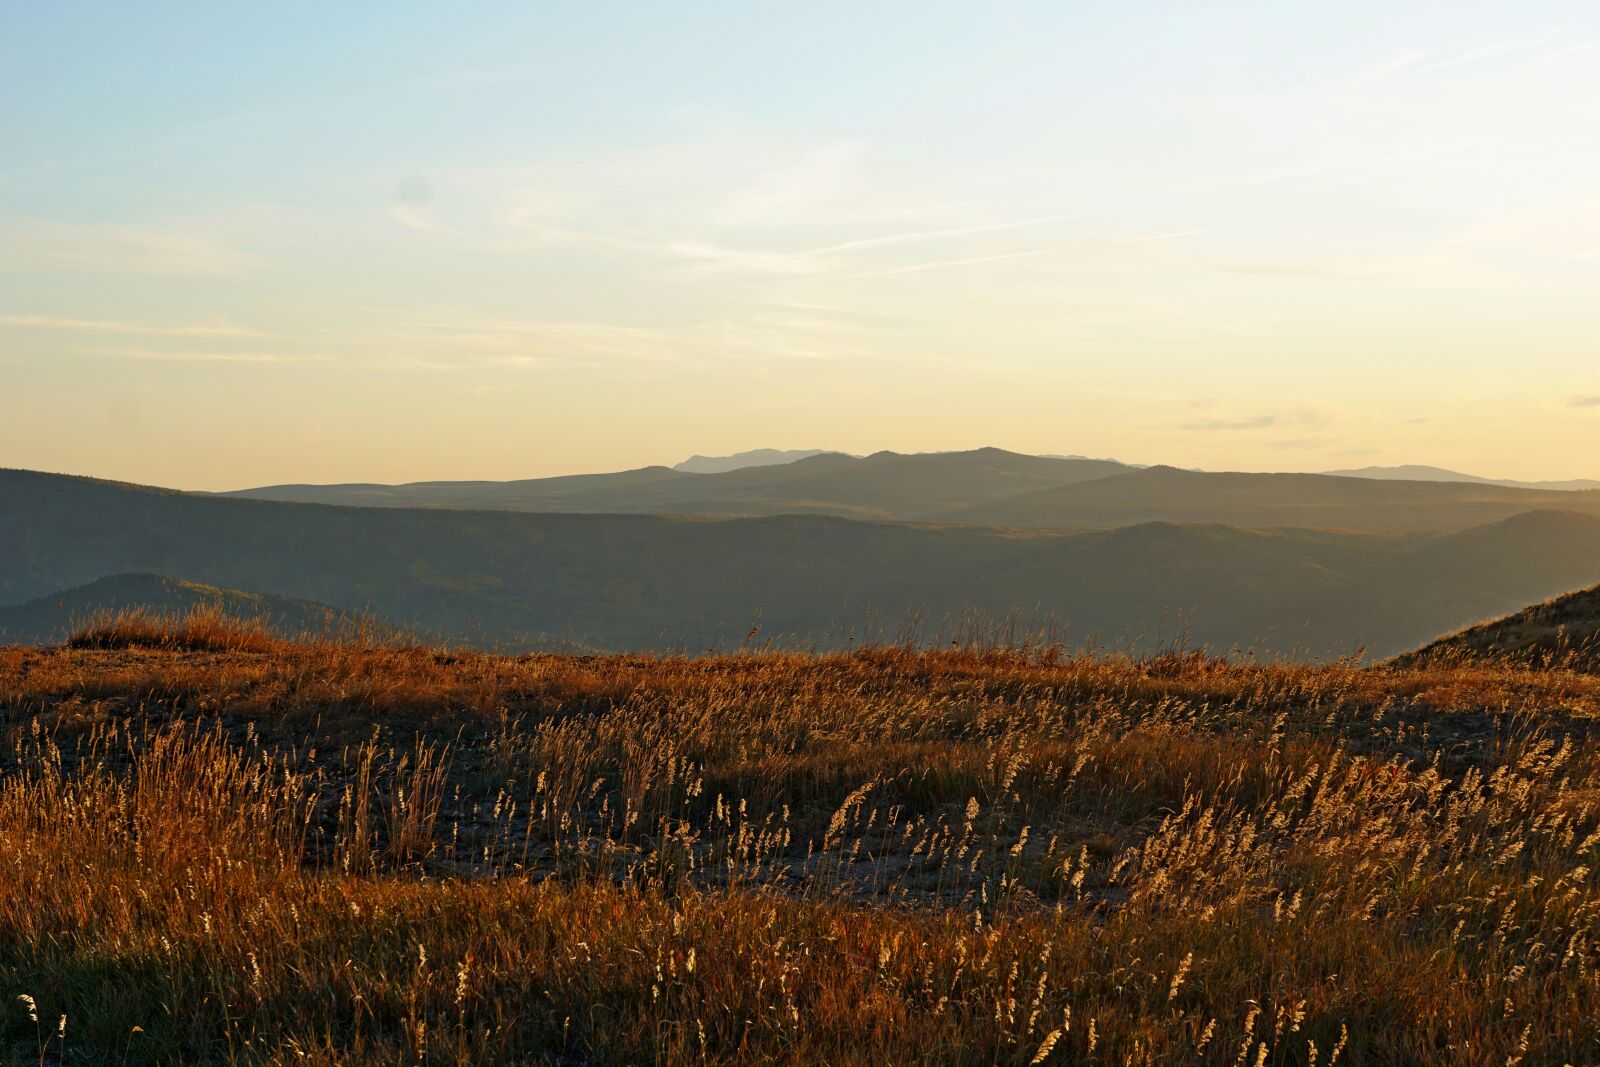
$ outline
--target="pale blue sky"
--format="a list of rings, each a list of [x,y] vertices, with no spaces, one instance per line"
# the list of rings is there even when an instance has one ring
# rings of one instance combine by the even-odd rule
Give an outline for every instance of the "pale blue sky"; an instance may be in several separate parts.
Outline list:
[[[1416,461],[1519,477],[1600,476],[1600,13],[1593,3],[986,4],[8,5],[0,48],[0,463],[206,489],[270,482],[527,476],[626,467],[758,446],[922,450],[988,445],[1220,468],[1291,470]]]

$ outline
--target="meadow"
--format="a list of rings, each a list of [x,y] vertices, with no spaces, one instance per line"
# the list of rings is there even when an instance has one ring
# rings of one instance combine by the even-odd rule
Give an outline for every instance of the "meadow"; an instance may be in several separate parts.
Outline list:
[[[1600,1051],[1600,676],[1458,660],[1382,666],[1253,663],[1189,654],[1069,656],[1053,646],[874,647],[812,657],[757,650],[717,657],[509,656],[348,640],[288,640],[216,615],[104,618],[58,648],[0,648],[0,1054],[7,1063],[450,1064],[454,1063],[1207,1064],[1589,1064]]]

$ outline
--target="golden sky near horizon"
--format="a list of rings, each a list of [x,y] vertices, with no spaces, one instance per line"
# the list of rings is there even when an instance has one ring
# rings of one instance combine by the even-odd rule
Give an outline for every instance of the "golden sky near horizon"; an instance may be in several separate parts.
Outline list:
[[[1600,8],[1562,3],[1359,3],[1332,8],[1233,2],[1199,5],[932,4],[909,8],[684,4],[619,9],[488,6],[468,14],[399,6],[145,13],[107,6],[92,19],[44,4],[13,14],[0,62],[0,464],[214,490],[277,482],[510,478],[634,467],[756,447],[924,451],[990,446],[1216,469],[1295,470],[1425,462],[1498,478],[1600,478]]]

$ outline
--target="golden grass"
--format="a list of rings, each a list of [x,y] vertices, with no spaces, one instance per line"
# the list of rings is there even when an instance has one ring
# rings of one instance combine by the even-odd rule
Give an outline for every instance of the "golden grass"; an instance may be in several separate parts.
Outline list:
[[[96,613],[71,633],[66,643],[69,648],[102,649],[156,648],[228,652],[270,652],[281,645],[263,620],[231,618],[218,607],[199,606],[182,613],[161,612],[145,607],[109,609]]]
[[[0,1060],[90,1063],[1316,1063],[1593,1063],[1600,1029],[1600,679],[1569,673],[1450,667],[1269,666],[1202,659],[1063,658],[1046,650],[918,653],[888,647],[820,658],[759,653],[724,658],[508,657],[320,641],[249,646],[196,636],[86,643],[76,648],[0,651],[0,990]]]

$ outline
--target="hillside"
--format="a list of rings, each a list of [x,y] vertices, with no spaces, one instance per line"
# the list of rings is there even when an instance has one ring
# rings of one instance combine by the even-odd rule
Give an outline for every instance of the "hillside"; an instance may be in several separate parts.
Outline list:
[[[1214,473],[1165,467],[1136,468],[1108,460],[1028,456],[991,448],[965,452],[904,455],[886,452],[858,458],[832,452],[781,464],[702,475],[659,467],[616,473],[504,482],[435,482],[404,485],[289,485],[246,490],[228,495],[259,499],[364,506],[457,508],[550,512],[665,514],[692,516],[761,516],[805,513],[891,520],[1101,530],[1151,521],[1218,523],[1250,527],[1297,526],[1380,532],[1461,530],[1537,509],[1562,509],[1600,516],[1600,491],[1520,488],[1484,482],[1408,481],[1309,474]]]
[[[799,1064],[1047,1067],[1080,1063],[1411,1064],[1430,1067],[1587,1063],[1600,1035],[1600,879],[1586,876],[1600,832],[1600,680],[1567,673],[1256,665],[1191,657],[1072,659],[993,648],[916,653],[882,647],[822,658],[765,654],[700,659],[508,657],[311,642],[221,655],[174,632],[161,649],[0,649],[0,989],[0,1061],[73,1064]]]
[[[1600,674],[1600,585],[1538,603],[1506,616],[1479,624],[1437,640],[1396,660],[1400,663],[1447,662],[1506,662],[1544,667],[1557,666]]]
[[[1328,656],[1364,647],[1378,656],[1397,653],[1470,622],[1593,582],[1600,573],[1600,519],[1567,512],[1537,513],[1447,535],[1384,535],[1159,523],[1083,534],[851,521],[822,515],[716,520],[633,515],[534,515],[497,511],[331,507],[189,494],[27,472],[0,472],[0,603],[19,603],[115,574],[152,571],[223,588],[260,590],[398,621],[426,632],[479,645],[537,649],[568,641],[605,649],[702,649],[774,641],[786,647],[843,647],[873,637],[893,637],[913,618],[923,640],[946,641],[959,620],[1054,626],[1074,642],[1153,644],[1181,640],[1213,648]]]
[[[329,606],[302,599],[224,589],[154,574],[137,573],[112,575],[13,607],[0,607],[0,644],[55,644],[64,639],[72,629],[99,615],[141,609],[160,615],[184,615],[199,609],[208,609],[260,624],[271,632],[286,635],[351,632],[373,623]]]

